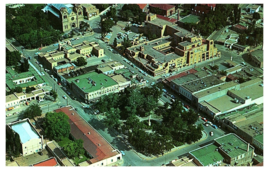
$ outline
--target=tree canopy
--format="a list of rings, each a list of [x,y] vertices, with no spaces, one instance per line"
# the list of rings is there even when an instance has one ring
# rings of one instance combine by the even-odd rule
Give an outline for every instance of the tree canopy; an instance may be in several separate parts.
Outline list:
[[[33,104],[29,106],[24,112],[24,118],[27,118],[31,119],[37,116],[41,116],[42,112],[42,111],[39,105],[37,104]]]
[[[78,57],[76,62],[75,63],[76,66],[83,66],[87,64],[87,61],[83,58],[85,57]]]
[[[21,55],[19,51],[15,51],[11,52],[7,50],[6,53],[6,66],[12,66],[17,65],[21,58]]]
[[[46,14],[41,10],[45,5],[41,5],[41,4],[37,6],[34,4],[25,4],[25,6],[19,8],[11,9],[7,7],[6,16],[6,29],[7,33],[16,39],[21,45],[25,46],[25,48],[33,48],[40,47],[42,43],[42,45],[47,45],[56,42],[60,39],[61,35],[61,31],[53,29],[51,25],[53,22],[49,19],[47,14]]]
[[[58,113],[54,112],[50,112],[46,114],[45,119],[43,124],[44,126],[44,130],[45,134],[49,139],[53,139],[57,141],[58,141],[62,138],[67,137],[69,137],[70,129],[70,125],[68,121],[68,116],[64,114],[66,113],[60,112]]]

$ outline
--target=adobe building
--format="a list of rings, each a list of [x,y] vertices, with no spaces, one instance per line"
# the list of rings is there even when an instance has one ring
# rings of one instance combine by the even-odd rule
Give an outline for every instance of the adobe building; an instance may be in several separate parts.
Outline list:
[[[92,17],[99,15],[99,9],[97,9],[95,5],[89,4],[81,4],[81,5],[83,8],[83,13],[85,17],[85,18],[89,19],[88,20]]]
[[[179,69],[183,67],[195,65],[203,61],[212,60],[219,58],[221,54],[214,45],[214,40],[204,40],[201,36],[197,36],[171,22],[158,18],[157,15],[149,13],[147,16],[144,29],[143,30],[145,34],[154,34],[159,38],[148,42],[144,42],[133,46],[126,49],[126,54],[127,58],[144,70],[149,74],[153,76],[157,76],[179,70]]]
[[[154,12],[153,11],[158,9],[160,11],[160,15],[167,16],[167,17],[174,14],[175,12],[175,7],[174,5],[164,4],[149,4],[149,8],[150,12]]]
[[[7,128],[10,130],[11,130],[19,135],[21,144],[22,146],[22,155],[25,156],[40,152],[41,151],[45,148],[46,144],[44,143],[43,136],[39,134],[32,124],[31,123],[29,119],[27,119],[29,118],[25,119],[7,124]]]
[[[82,21],[84,21],[83,9],[82,5],[78,4],[73,5],[69,4],[48,4],[42,9],[46,14],[47,12],[50,19],[51,19],[51,23],[52,23],[58,28],[64,32],[66,32],[72,30],[72,28],[80,28],[80,25]]]
[[[79,164],[79,166],[90,166],[94,167],[105,166],[112,164],[118,161],[122,160],[122,155],[119,150],[116,149],[107,141],[89,124],[81,117],[79,115],[72,107],[64,107],[59,109],[55,110],[55,112],[63,112],[69,117],[70,129],[70,133],[73,138],[77,140],[79,139],[83,140],[83,146],[86,152],[86,153],[90,158],[90,159],[86,161]]]
[[[83,41],[83,42],[79,44],[73,45],[68,41],[67,43],[58,43],[58,49],[50,52],[42,53],[42,52],[38,54],[38,57],[44,68],[47,68],[51,70],[55,68],[57,66],[56,70],[62,71],[62,68],[71,70],[74,69],[72,64],[70,63],[77,61],[78,58],[81,57],[85,59],[93,54],[94,55],[98,57],[103,57],[104,55],[104,49],[101,48],[98,43],[94,42]],[[64,65],[68,67],[61,66],[63,67],[57,67],[58,66],[63,65],[69,63],[72,65]]]

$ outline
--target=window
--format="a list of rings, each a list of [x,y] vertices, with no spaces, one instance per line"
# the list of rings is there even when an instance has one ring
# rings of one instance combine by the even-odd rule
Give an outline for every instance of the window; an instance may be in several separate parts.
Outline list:
[[[68,18],[67,17],[67,15],[64,15],[64,19]]]
[[[78,12],[78,15],[81,15],[82,13],[83,12]]]
[[[111,159],[111,162],[113,162],[113,159]]]
[[[103,163],[100,164],[103,165]]]
[[[65,25],[65,29],[68,29],[68,25]]]

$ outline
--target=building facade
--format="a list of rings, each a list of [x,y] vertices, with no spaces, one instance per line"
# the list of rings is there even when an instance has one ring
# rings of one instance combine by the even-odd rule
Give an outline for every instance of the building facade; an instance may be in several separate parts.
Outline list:
[[[150,12],[156,13],[155,11],[157,10],[161,13],[157,13],[164,16],[168,16],[167,17],[174,14],[175,12],[175,7],[174,5],[164,4],[149,4],[149,8]]]
[[[38,133],[34,127],[30,122],[29,119],[24,119],[19,121],[13,122],[8,124],[8,128],[9,128],[19,135],[22,147],[22,155],[25,156],[36,153],[41,151],[45,148],[45,144],[43,140],[43,136]]]
[[[74,28],[80,28],[80,24],[84,21],[83,11],[83,7],[79,4],[72,5],[70,4],[47,4],[42,10],[46,13],[47,13],[53,24],[64,32],[66,32],[71,30]]]

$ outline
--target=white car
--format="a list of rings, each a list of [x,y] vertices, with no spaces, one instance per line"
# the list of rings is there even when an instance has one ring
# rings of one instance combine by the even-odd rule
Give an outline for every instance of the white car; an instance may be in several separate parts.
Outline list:
[[[210,135],[211,136],[213,136],[213,132],[211,130]]]
[[[42,72],[41,74],[44,76],[45,74]]]
[[[67,98],[64,94],[63,97],[64,99],[68,99]]]

